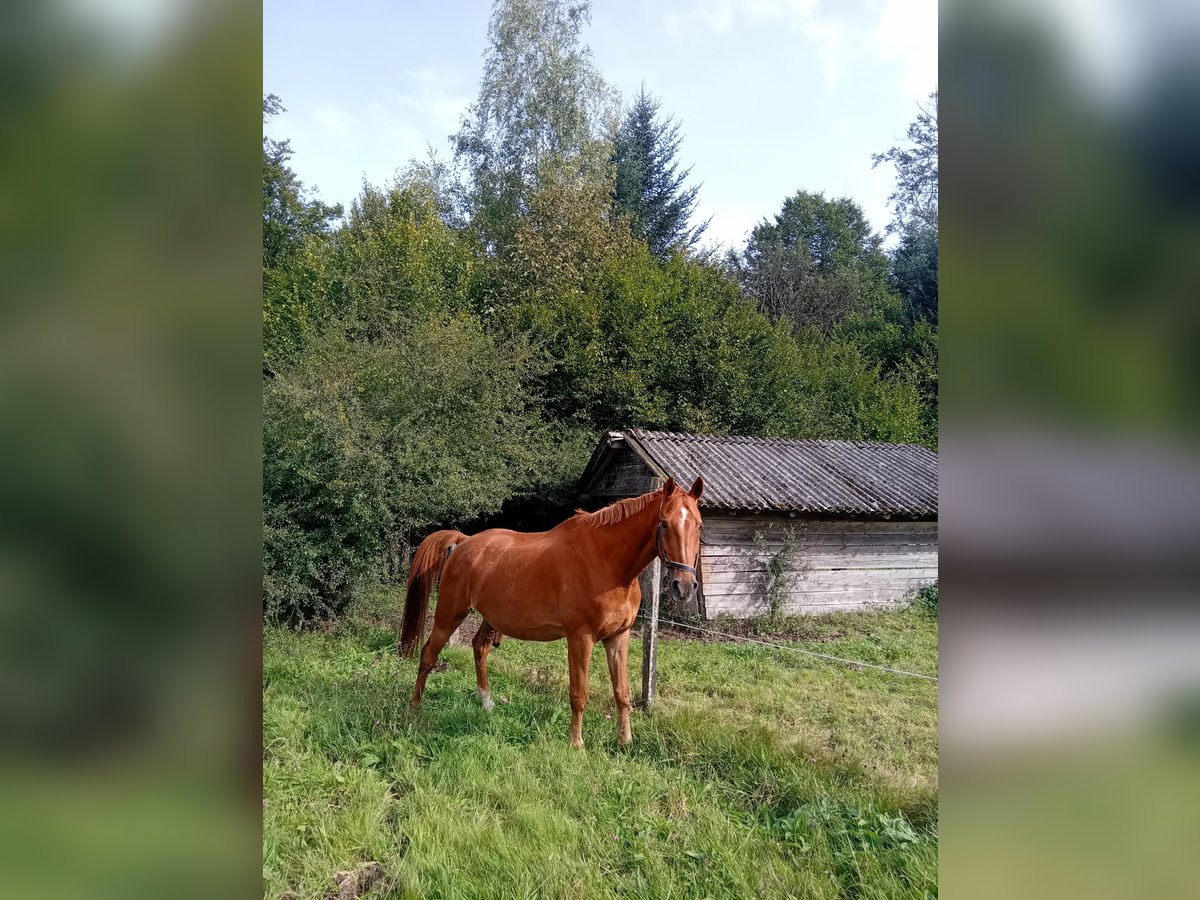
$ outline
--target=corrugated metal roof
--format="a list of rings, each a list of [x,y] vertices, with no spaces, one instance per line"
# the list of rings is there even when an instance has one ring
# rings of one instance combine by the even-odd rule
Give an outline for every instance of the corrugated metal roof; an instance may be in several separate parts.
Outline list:
[[[631,429],[623,433],[624,439],[660,472],[689,487],[697,475],[703,474],[706,486],[701,506],[746,510],[780,510],[822,514],[936,516],[938,508],[938,459],[935,453],[921,446],[834,440],[793,440],[747,437],[715,437]]]

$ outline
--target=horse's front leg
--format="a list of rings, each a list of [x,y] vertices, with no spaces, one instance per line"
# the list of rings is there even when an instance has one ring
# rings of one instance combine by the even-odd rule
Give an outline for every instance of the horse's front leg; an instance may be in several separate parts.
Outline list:
[[[591,635],[577,634],[568,637],[568,654],[571,710],[572,714],[570,739],[571,747],[578,749],[583,749],[582,723],[588,695],[588,679],[591,656],[595,643]]]
[[[627,629],[619,634],[608,638],[604,642],[617,713],[617,728],[618,746],[624,748],[631,742],[630,711],[631,707],[627,658],[631,632]]]

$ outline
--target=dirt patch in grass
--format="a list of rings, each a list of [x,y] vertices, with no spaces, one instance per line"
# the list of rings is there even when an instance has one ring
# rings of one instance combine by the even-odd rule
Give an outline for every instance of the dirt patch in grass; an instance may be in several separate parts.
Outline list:
[[[372,861],[363,863],[351,870],[336,872],[333,879],[337,887],[330,888],[325,895],[325,900],[355,900],[362,895],[367,893],[375,884],[383,878],[384,872],[382,867],[379,863]]]

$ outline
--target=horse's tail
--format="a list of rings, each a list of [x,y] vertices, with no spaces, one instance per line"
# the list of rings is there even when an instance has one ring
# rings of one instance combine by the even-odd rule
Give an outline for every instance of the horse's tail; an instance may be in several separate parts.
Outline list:
[[[407,583],[407,593],[399,649],[403,658],[411,658],[418,642],[424,633],[430,594],[434,583],[439,577],[454,546],[468,536],[455,530],[441,530],[429,535],[419,546],[413,557]]]

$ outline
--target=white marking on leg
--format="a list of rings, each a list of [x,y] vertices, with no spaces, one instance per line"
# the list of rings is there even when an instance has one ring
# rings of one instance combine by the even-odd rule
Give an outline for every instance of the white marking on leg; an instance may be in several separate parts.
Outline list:
[[[478,691],[482,704],[484,710],[490,712],[496,707],[491,696],[490,691],[484,691]]]

